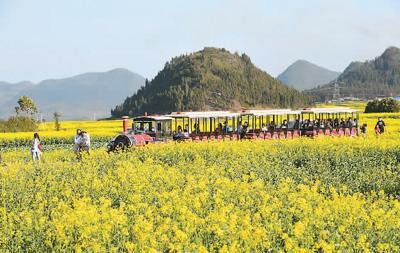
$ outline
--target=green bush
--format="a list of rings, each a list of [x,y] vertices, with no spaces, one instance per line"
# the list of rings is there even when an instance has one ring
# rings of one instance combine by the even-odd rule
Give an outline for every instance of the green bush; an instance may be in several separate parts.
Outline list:
[[[376,99],[372,101],[368,102],[368,103],[365,109],[365,113],[385,112],[399,112],[400,110],[400,104],[395,100],[391,98],[387,98],[380,100]]]
[[[13,116],[6,120],[1,120],[0,123],[0,132],[27,132],[36,131],[37,129],[37,123],[32,117],[26,116]]]

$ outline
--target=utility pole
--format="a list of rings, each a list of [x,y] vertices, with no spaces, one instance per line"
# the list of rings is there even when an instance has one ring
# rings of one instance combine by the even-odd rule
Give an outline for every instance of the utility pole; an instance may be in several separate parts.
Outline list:
[[[340,98],[340,94],[339,87],[337,81],[337,79],[335,79],[334,86],[333,98],[334,100],[338,100]]]

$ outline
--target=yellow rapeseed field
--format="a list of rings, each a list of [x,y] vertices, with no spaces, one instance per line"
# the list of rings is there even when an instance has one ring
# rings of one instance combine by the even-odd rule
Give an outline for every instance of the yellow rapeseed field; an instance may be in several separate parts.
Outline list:
[[[108,140],[121,130],[122,121],[61,122],[62,131],[54,131],[53,122],[41,124],[38,129],[44,144],[43,160],[38,163],[32,163],[27,146],[34,133],[0,133],[1,157],[0,170],[0,252],[74,252],[331,252],[400,252],[400,113],[374,114],[361,114],[358,122],[368,124],[367,138],[360,137],[346,138],[333,137],[303,138],[291,140],[189,143],[171,143],[135,148],[126,153],[107,154],[104,147]],[[102,144],[79,162],[72,152],[70,144],[77,128],[87,130],[95,141]],[[379,115],[387,123],[387,134],[376,136],[373,129]],[[336,106],[355,106],[362,110],[362,105],[345,103]]]
[[[391,127],[387,134],[377,137],[371,133],[366,139],[361,137],[349,138],[325,137],[313,139],[306,138],[278,141],[255,141],[199,143],[170,143],[136,148],[127,153],[107,154],[104,149],[97,149],[79,162],[69,149],[60,149],[44,152],[42,161],[36,164],[32,163],[27,150],[3,151],[3,162],[0,166],[0,252],[9,252],[180,252],[396,252],[400,251],[400,169],[400,134],[396,132],[395,120],[389,119]]]
[[[76,129],[81,129],[90,133],[93,141],[105,143],[117,134],[122,131],[122,124],[121,120],[109,120],[105,121],[69,121],[61,122],[61,127],[60,131],[55,131],[54,126],[54,122],[47,122],[39,124],[37,133],[39,133],[42,141],[47,144],[54,144],[71,143],[76,133]],[[31,141],[34,132],[22,132],[20,133],[0,133],[0,147],[2,143],[9,147],[20,146],[24,146]]]

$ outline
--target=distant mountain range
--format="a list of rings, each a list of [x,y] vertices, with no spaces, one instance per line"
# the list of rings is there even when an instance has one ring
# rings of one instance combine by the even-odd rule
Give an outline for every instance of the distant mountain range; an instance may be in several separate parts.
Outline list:
[[[234,109],[261,107],[278,108],[295,108],[308,104],[308,98],[293,88],[287,86],[264,71],[257,68],[246,54],[234,54],[224,49],[208,47],[200,51],[172,58],[158,74],[154,79],[132,96],[128,98],[121,104],[116,106],[111,115],[117,117],[124,115],[139,115],[145,113],[167,113],[173,111]]]
[[[88,119],[127,115],[131,116],[146,113],[167,113],[172,111],[193,110],[211,110],[252,108],[256,107],[271,108],[294,108],[310,104],[310,97],[317,101],[331,100],[339,91],[339,97],[354,96],[361,98],[374,98],[378,96],[395,96],[400,94],[400,48],[390,47],[380,56],[365,62],[352,62],[341,75],[303,60],[296,61],[275,79],[266,72],[257,68],[246,54],[231,53],[225,49],[215,48],[205,48],[200,51],[172,58],[151,82],[146,82],[144,78],[126,69],[116,69],[106,72],[93,72],[62,79],[49,79],[36,84],[26,81],[13,84],[0,81],[0,118],[6,118],[15,113],[14,108],[19,97],[25,95],[30,97],[36,102],[41,113],[46,120],[52,120],[54,111],[61,112],[63,120],[70,119]],[[333,80],[337,80],[335,89]]]
[[[2,105],[9,100],[15,96],[20,92],[27,89],[35,85],[33,83],[29,82],[25,81],[27,82],[21,82],[13,84],[12,83],[4,82],[0,82],[0,105]]]
[[[395,47],[388,47],[381,56],[375,58],[375,59],[363,62],[352,62],[337,79],[337,86],[335,95],[342,97],[354,96],[354,97],[370,99],[377,97],[395,96],[400,94],[400,49]],[[314,96],[316,100],[322,101],[332,99],[335,91],[334,82],[329,83],[307,91],[306,92]]]
[[[89,119],[106,117],[110,117],[110,109],[122,100],[136,92],[139,88],[145,84],[145,79],[140,75],[133,73],[128,70],[119,68],[106,72],[97,72],[87,73],[63,79],[49,79],[36,84],[29,82],[23,82],[12,84],[4,82],[0,82],[0,118],[5,118],[15,113],[14,108],[19,97],[25,95],[31,97],[37,104],[44,118],[52,121],[54,112],[61,112],[63,119]]]
[[[311,89],[316,87],[319,85],[325,84],[337,78],[341,74],[338,72],[332,71],[309,62],[304,60],[298,60],[291,65],[282,73],[277,77],[282,82],[299,90]]]

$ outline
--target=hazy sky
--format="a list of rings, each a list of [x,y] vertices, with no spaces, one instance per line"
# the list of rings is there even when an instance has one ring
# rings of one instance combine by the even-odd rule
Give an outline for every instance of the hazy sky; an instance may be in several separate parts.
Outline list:
[[[207,46],[223,47],[233,52],[246,52],[257,66],[275,76],[297,59],[305,59],[333,70],[341,71],[353,60],[366,60],[381,54],[387,46],[400,46],[400,0],[394,0],[259,0],[203,0],[199,1],[181,0],[145,0],[141,1],[127,0],[0,0],[0,80],[15,82],[23,80],[39,81],[44,79],[65,77],[89,71],[103,71],[119,67],[126,68],[152,79],[171,57],[187,52],[195,51]]]

